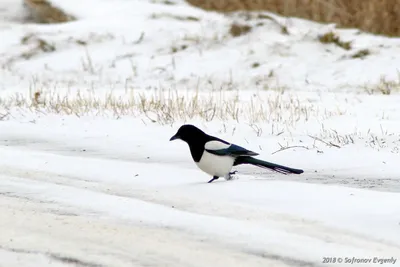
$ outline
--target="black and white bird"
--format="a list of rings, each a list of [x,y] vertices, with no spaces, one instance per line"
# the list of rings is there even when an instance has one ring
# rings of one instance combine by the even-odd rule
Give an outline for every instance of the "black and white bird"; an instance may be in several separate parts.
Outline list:
[[[270,169],[280,173],[287,174],[291,173],[295,174],[299,174],[303,173],[303,170],[288,167],[260,160],[253,157],[260,154],[248,150],[244,148],[207,134],[198,128],[189,124],[181,126],[175,135],[170,138],[170,141],[180,139],[186,142],[189,146],[192,157],[199,168],[206,173],[212,176],[212,178],[208,183],[212,182],[220,177],[225,177],[228,181],[235,172],[231,172],[232,167],[241,164],[249,164],[264,168]]]

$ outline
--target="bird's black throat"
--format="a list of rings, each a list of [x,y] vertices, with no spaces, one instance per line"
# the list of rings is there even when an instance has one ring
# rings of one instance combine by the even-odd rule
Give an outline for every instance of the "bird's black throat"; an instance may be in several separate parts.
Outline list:
[[[195,162],[199,162],[204,152],[204,147],[207,141],[206,138],[202,137],[198,137],[198,139],[196,140],[187,141],[187,143],[190,149],[191,155],[193,159]]]

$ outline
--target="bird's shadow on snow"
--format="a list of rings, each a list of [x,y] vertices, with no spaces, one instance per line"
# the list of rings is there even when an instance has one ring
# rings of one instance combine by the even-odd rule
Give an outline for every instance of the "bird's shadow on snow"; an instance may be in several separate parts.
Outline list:
[[[208,180],[203,181],[199,182],[193,182],[188,185],[206,185],[231,183],[240,182],[260,181],[270,181],[277,180],[276,177],[271,176],[265,177],[257,177],[246,174],[241,175],[243,176],[239,175],[235,176],[230,179],[226,179],[222,177],[216,180],[211,183],[208,183]]]

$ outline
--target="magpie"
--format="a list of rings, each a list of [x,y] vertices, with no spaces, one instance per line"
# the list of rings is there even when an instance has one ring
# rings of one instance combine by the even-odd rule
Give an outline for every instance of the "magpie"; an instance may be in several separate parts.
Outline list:
[[[267,168],[282,174],[287,174],[291,173],[295,174],[299,174],[303,173],[303,170],[288,167],[257,159],[251,156],[257,156],[259,154],[205,133],[194,125],[186,124],[180,127],[175,135],[170,138],[170,141],[179,139],[187,143],[190,149],[191,155],[194,161],[199,168],[206,173],[212,176],[212,179],[208,181],[209,184],[220,177],[224,177],[228,180],[231,179],[231,175],[237,172],[231,172],[232,167],[241,164],[251,164],[263,168]]]

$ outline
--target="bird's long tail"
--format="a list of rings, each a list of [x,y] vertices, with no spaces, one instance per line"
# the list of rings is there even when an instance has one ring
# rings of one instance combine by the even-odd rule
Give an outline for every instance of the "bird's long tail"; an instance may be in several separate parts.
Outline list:
[[[296,169],[280,165],[265,161],[261,160],[248,156],[239,156],[241,157],[237,157],[234,163],[234,166],[242,164],[249,164],[264,168],[268,168],[280,173],[287,174],[291,173],[296,174],[300,174],[304,172],[304,171],[300,169]]]

